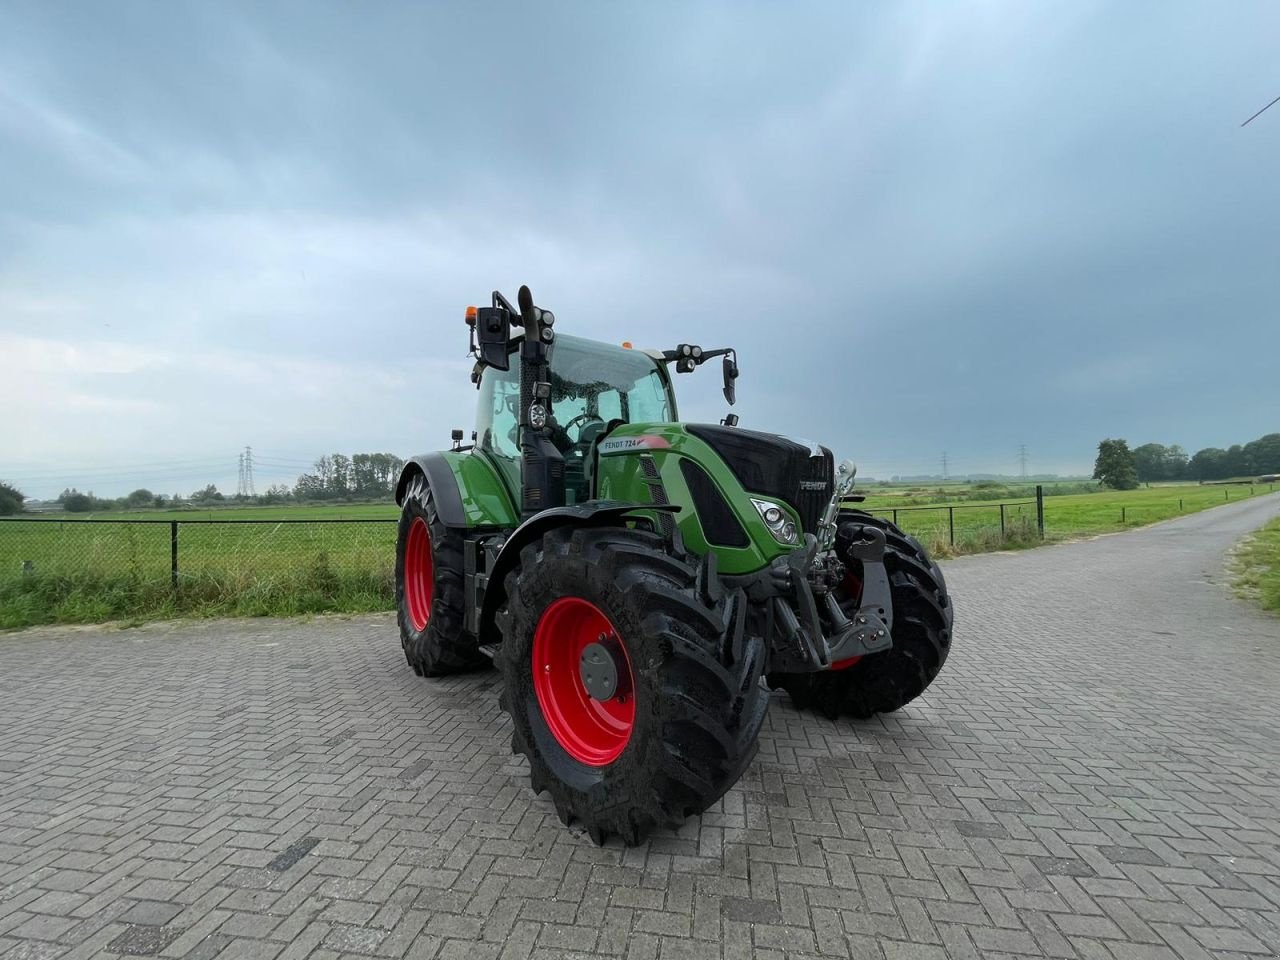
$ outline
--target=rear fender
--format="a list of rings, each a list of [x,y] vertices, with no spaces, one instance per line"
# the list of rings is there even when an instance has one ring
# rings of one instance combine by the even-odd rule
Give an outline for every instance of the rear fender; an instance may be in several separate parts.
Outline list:
[[[414,476],[424,476],[432,491],[441,520],[447,527],[462,528],[513,529],[519,522],[519,514],[497,470],[486,458],[467,452],[446,451],[430,453],[414,457],[405,466],[397,483],[395,497],[397,505],[402,505],[408,487]]]

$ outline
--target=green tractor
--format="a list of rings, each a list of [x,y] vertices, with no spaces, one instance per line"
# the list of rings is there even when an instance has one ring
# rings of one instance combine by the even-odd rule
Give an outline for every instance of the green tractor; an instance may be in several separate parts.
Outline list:
[[[949,655],[953,613],[942,574],[918,542],[885,521],[851,508],[854,468],[847,460],[836,469],[830,449],[738,427],[732,413],[718,424],[682,423],[678,418],[671,378],[720,357],[726,401],[733,405],[738,368],[735,351],[686,345],[656,353],[558,334],[553,313],[535,306],[527,286],[520,288],[517,308],[495,291],[490,306],[466,310],[480,403],[472,446],[455,429],[452,450],[415,457],[404,469],[395,492],[401,512],[396,563],[398,618],[405,657],[418,675],[439,676],[495,663],[503,680],[501,707],[512,717],[512,749],[527,758],[534,792],[548,791],[563,822],[578,820],[597,844],[613,834],[634,845],[652,829],[703,812],[736,782],[753,757],[772,687],[831,718],[894,711],[922,693]]]

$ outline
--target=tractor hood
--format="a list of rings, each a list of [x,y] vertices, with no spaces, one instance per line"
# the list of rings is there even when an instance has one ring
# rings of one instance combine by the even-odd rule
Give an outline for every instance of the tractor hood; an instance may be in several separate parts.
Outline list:
[[[725,462],[745,490],[784,501],[795,509],[805,532],[816,534],[820,520],[832,497],[834,478],[833,456],[829,449],[772,434],[711,424],[686,424],[686,431],[709,445]]]

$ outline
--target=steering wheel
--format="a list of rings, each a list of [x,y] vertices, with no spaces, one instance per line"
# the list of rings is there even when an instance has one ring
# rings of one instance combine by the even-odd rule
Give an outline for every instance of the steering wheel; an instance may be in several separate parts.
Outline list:
[[[594,421],[604,423],[603,419],[596,415],[587,413],[583,413],[573,417],[566,423],[562,427],[566,434],[573,426],[581,421],[584,427],[589,422]],[[581,442],[582,429],[579,427],[577,442]]]

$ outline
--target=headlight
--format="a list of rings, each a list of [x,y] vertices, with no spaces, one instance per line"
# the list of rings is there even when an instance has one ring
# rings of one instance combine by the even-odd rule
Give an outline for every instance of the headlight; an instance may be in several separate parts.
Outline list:
[[[766,526],[777,541],[784,544],[793,545],[799,543],[798,532],[795,524],[789,520],[780,505],[770,501],[751,498],[752,502]]]

